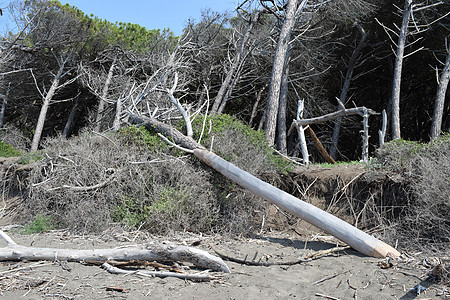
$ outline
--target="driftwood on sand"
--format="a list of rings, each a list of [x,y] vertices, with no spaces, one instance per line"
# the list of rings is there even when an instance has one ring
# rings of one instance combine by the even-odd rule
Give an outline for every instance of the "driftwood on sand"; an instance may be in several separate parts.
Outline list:
[[[268,201],[332,235],[344,242],[356,250],[366,255],[377,257],[384,257],[388,256],[397,257],[401,254],[394,248],[338,218],[275,187],[267,183],[244,171],[213,153],[207,150],[191,138],[186,137],[181,133],[168,125],[162,126],[161,122],[150,118],[133,115],[130,119],[135,124],[139,124],[158,131],[166,135],[172,136],[175,143],[190,150],[198,159],[234,182],[258,195]]]
[[[210,254],[206,251],[191,247],[180,245],[150,244],[138,246],[107,249],[67,249],[30,247],[19,245],[12,240],[6,233],[0,230],[0,235],[7,243],[6,247],[0,248],[0,261],[14,261],[18,260],[37,261],[45,260],[50,261],[69,261],[73,262],[98,261],[102,262],[115,261],[129,261],[133,260],[148,261],[159,261],[164,262],[169,261],[188,262],[199,268],[228,273],[231,271],[221,258]],[[187,279],[199,279],[198,276],[177,275],[173,273],[173,277],[181,277]],[[168,277],[170,272],[159,273],[154,271],[153,276]]]

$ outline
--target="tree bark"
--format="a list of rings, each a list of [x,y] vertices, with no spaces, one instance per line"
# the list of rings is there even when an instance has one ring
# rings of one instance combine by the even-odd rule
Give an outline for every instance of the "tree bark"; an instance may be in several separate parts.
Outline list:
[[[8,242],[8,246],[0,249],[0,261],[25,260],[33,261],[48,260],[53,261],[56,259],[63,261],[71,261],[75,262],[86,261],[106,261],[110,260],[121,261],[139,260],[150,261],[180,261],[193,263],[195,266],[216,271],[221,271],[227,273],[231,272],[228,267],[221,258],[212,255],[205,251],[191,247],[176,245],[167,245],[151,244],[133,247],[106,249],[95,249],[89,250],[27,247],[19,245],[14,242],[4,232],[0,230],[0,235]]]
[[[111,83],[112,78],[114,71],[114,70],[116,63],[116,59],[114,59],[111,65],[106,78],[104,88],[103,86],[101,98],[100,97],[99,101],[96,118],[95,122],[95,126],[94,130],[99,133],[101,129],[101,122],[103,118],[103,114],[105,107],[106,103],[105,99],[108,93],[110,83]]]
[[[444,109],[445,98],[449,82],[450,76],[450,50],[449,50],[446,57],[446,61],[439,80],[439,83],[437,88],[435,104],[433,115],[431,128],[430,133],[431,140],[434,140],[440,136],[443,115]]]
[[[322,156],[327,162],[331,164],[335,164],[336,163],[333,158],[329,155],[322,143],[320,141],[315,133],[309,125],[306,129],[306,133],[311,137],[316,147],[319,151]]]
[[[4,117],[6,109],[9,93],[9,86],[7,91],[5,95],[0,95],[0,99],[2,99],[2,105],[0,111],[0,128],[3,128],[4,121]]]
[[[286,55],[288,60],[285,65],[285,71],[282,78],[280,100],[278,111],[277,122],[277,135],[276,139],[277,143],[277,148],[282,154],[287,154],[287,140],[286,119],[288,100],[288,91],[289,69],[289,54]]]
[[[348,65],[346,74],[344,82],[339,99],[345,105],[347,101],[347,96],[352,79],[355,64],[360,53],[364,46],[367,35],[364,29],[357,23],[355,23],[361,35],[360,41],[357,46],[354,50],[352,54]],[[332,135],[332,145],[330,149],[330,156],[336,159],[337,145],[338,145],[340,130],[342,122],[342,118],[338,118],[335,122]]]
[[[400,118],[400,97],[401,85],[402,67],[407,34],[408,29],[408,25],[410,18],[412,10],[412,0],[405,0],[402,23],[399,34],[396,53],[393,81],[391,100],[391,104],[392,106],[391,110],[392,116],[391,115],[392,123],[392,139],[401,139]]]
[[[277,121],[277,116],[279,109],[281,87],[282,77],[285,72],[285,66],[286,64],[292,28],[295,26],[296,13],[298,10],[299,6],[298,4],[299,0],[289,0],[287,4],[286,12],[283,24],[281,28],[276,50],[274,56],[271,79],[267,104],[264,130],[267,139],[270,144],[274,146],[275,142]],[[307,1],[303,0],[300,6],[303,7]]]
[[[54,78],[51,86],[47,94],[45,95],[43,104],[42,105],[33,137],[31,145],[31,151],[37,151],[42,135],[43,129],[45,122],[47,113],[50,103],[58,88],[60,80],[64,70],[65,62],[62,62],[57,73]]]

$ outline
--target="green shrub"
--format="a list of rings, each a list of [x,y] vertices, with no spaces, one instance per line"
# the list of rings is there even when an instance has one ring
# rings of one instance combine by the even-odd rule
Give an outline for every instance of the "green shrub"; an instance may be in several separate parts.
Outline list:
[[[284,173],[292,169],[294,165],[280,156],[275,154],[266,139],[263,131],[258,131],[243,123],[234,117],[226,114],[219,114],[217,115],[207,116],[205,121],[204,115],[197,117],[192,123],[194,134],[194,139],[198,141],[202,133],[203,124],[205,124],[201,142],[207,149],[211,147],[214,152],[225,159],[235,164],[239,167],[253,174],[263,173],[278,172]]]
[[[35,216],[34,220],[27,224],[24,228],[22,232],[24,234],[28,234],[43,233],[48,231],[54,229],[55,225],[54,224],[53,217],[49,216],[47,217],[40,214],[39,214]]]
[[[111,214],[113,221],[123,223],[131,227],[138,227],[144,223],[150,211],[149,206],[145,205],[142,200],[132,197],[122,197],[121,203],[113,208]]]
[[[19,157],[18,162],[19,164],[23,164],[23,165],[35,162],[37,162],[43,159],[44,157],[44,155],[42,151],[38,151],[34,152],[30,152],[24,153]]]
[[[179,156],[184,155],[184,152],[172,147],[160,138],[155,131],[148,131],[145,127],[141,126],[133,126],[135,125],[120,129],[118,133],[121,137],[122,141],[128,144],[138,145],[144,147],[146,151],[150,151],[154,153],[159,153],[164,152],[175,156]]]
[[[9,144],[6,143],[0,140],[0,157],[16,157],[21,155],[22,153],[18,150]]]

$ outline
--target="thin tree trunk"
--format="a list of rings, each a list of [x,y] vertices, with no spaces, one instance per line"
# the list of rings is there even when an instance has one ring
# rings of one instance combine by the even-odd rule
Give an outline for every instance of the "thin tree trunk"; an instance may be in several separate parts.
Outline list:
[[[114,71],[114,70],[116,63],[116,59],[114,59],[112,63],[108,72],[104,87],[103,88],[102,92],[101,99],[99,99],[99,103],[95,122],[95,126],[94,131],[99,132],[101,128],[101,122],[103,118],[103,114],[105,107],[106,103],[104,99],[106,98],[112,78]]]
[[[9,86],[8,88],[5,95],[0,95],[0,99],[1,97],[3,99],[1,108],[0,113],[0,128],[2,128],[4,123],[4,117],[9,94]]]
[[[406,39],[407,35],[408,25],[410,18],[412,10],[412,0],[405,0],[402,23],[398,39],[394,71],[392,91],[391,102],[392,100],[392,139],[401,139],[400,118],[400,94],[401,86],[402,66],[403,62]]]
[[[256,117],[258,109],[259,104],[262,97],[262,95],[264,91],[268,85],[267,82],[266,84],[262,89],[258,91],[256,96],[256,100],[252,108],[251,116],[249,122],[249,126],[252,127],[253,125],[254,118]]]
[[[281,89],[280,97],[279,110],[277,118],[277,132],[278,132],[276,140],[277,142],[277,148],[281,153],[286,154],[287,152],[286,120],[288,96],[288,90],[289,68],[289,58],[285,65],[285,71],[282,78]],[[290,57],[288,53],[287,58]]]
[[[379,139],[379,146],[380,148],[384,146],[385,141],[385,137],[387,125],[388,124],[387,119],[387,115],[386,110],[383,110],[382,113],[382,125],[381,130],[378,131]]]
[[[233,60],[230,68],[227,73],[224,81],[221,86],[217,95],[215,98],[213,105],[210,112],[213,114],[217,113],[219,108],[220,107],[228,89],[236,72],[236,71],[241,64],[241,60],[243,56],[247,42],[254,25],[257,21],[260,15],[259,10],[250,18],[250,23],[245,32],[242,38],[240,43],[239,48]]]
[[[226,92],[224,97],[223,98],[219,108],[217,111],[217,113],[221,114],[223,112],[228,101],[231,96],[231,95],[236,84],[240,78],[240,76],[244,63],[244,61],[241,61],[241,62],[235,73],[235,75]]]
[[[432,140],[433,140],[439,137],[441,130],[443,114],[444,108],[445,98],[450,77],[450,50],[447,54],[446,61],[445,65],[441,73],[438,86],[437,88],[435,104],[432,122],[430,134]]]
[[[263,114],[260,120],[257,130],[263,130],[264,125],[265,123],[265,119],[266,115],[264,114]]]
[[[369,158],[369,139],[370,137],[369,132],[369,126],[368,121],[370,116],[366,108],[364,111],[362,124],[363,122],[363,130],[361,131],[362,135],[362,158],[363,162],[367,163]]]
[[[289,0],[287,6],[285,17],[280,33],[274,57],[269,93],[267,104],[266,113],[265,124],[264,128],[266,137],[271,146],[275,144],[278,108],[279,108],[282,77],[285,71],[286,56],[288,55],[289,43],[292,29],[295,24],[296,14],[299,0]],[[300,6],[303,8],[307,1],[303,0]]]
[[[306,132],[312,139],[316,147],[319,151],[322,156],[327,162],[331,164],[335,164],[336,163],[333,158],[329,155],[322,143],[320,141],[315,133],[310,126],[307,126],[306,128]]]
[[[309,163],[309,154],[308,150],[305,136],[304,131],[305,131],[304,127],[300,125],[296,125],[296,126],[298,133],[298,138],[302,154],[303,162],[306,165],[310,164]],[[303,118],[304,110],[304,100],[299,99],[296,119],[297,121]]]
[[[348,66],[346,74],[344,83],[341,91],[340,98],[341,103],[346,104],[348,91],[351,83],[355,64],[360,53],[364,46],[367,35],[363,28],[359,24],[355,23],[358,29],[361,34],[361,38],[357,46],[354,50],[351,56]],[[342,118],[338,118],[335,122],[332,137],[332,145],[330,151],[330,155],[336,160],[337,145],[338,145],[340,130],[342,122]]]
[[[62,137],[64,138],[68,138],[72,132],[74,120],[78,109],[80,100],[80,96],[78,96],[77,98],[76,96],[75,102],[72,108],[69,116],[67,120],[64,128],[62,133]]]
[[[58,71],[54,78],[51,86],[48,92],[44,98],[44,101],[42,105],[33,137],[31,145],[31,151],[37,151],[42,135],[44,125],[49,105],[55,93],[59,86],[59,82],[61,78],[64,68],[66,62],[62,62]]]

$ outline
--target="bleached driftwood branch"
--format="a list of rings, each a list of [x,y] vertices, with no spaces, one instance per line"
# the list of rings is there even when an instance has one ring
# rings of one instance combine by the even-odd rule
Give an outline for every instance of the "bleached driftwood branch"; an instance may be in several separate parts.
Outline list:
[[[384,145],[385,141],[385,137],[387,125],[387,115],[386,110],[383,110],[382,113],[382,129],[378,131],[379,137],[379,146],[380,148]]]
[[[294,120],[293,123],[290,128],[288,134],[295,128],[294,122],[298,125],[305,125],[322,123],[328,121],[341,117],[352,115],[356,115],[357,114],[363,116],[364,112],[365,109],[369,115],[375,115],[380,114],[370,109],[363,107],[355,107],[357,108],[344,109],[318,117],[306,119]]]
[[[105,249],[88,249],[90,250],[47,248],[42,248],[22,246],[17,244],[4,232],[0,230],[0,235],[8,244],[6,247],[0,248],[0,261],[11,261],[22,260],[35,261],[46,260],[51,261],[56,260],[77,262],[86,261],[106,261],[110,260],[119,261],[139,260],[148,261],[178,261],[191,263],[196,267],[229,273],[230,271],[228,267],[221,258],[212,255],[205,251],[187,246],[177,245],[150,244],[132,247]]]
[[[309,154],[306,142],[304,131],[305,130],[303,126],[296,123],[293,125],[297,128],[298,136],[299,141],[303,159],[303,163],[306,165],[310,164],[309,163]],[[296,119],[297,121],[303,119],[304,104],[304,100],[300,99],[298,102],[298,106]]]

